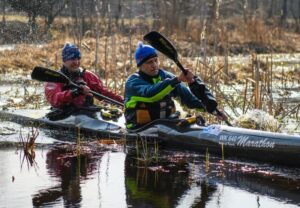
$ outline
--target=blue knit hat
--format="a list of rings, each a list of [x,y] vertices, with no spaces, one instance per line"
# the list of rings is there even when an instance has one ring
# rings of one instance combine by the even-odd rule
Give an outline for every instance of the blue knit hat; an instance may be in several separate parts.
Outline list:
[[[81,59],[81,54],[80,50],[76,45],[69,43],[65,43],[65,44],[62,50],[62,58],[63,62],[67,61],[68,60],[76,59],[78,59],[76,58]]]
[[[148,45],[144,45],[143,42],[138,42],[138,44],[137,48],[135,52],[135,59],[138,67],[140,66],[149,59],[155,57],[157,57],[157,53],[155,49],[152,46]]]

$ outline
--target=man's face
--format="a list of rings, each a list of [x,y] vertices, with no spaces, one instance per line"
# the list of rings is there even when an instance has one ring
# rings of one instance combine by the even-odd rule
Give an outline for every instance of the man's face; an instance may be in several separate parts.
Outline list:
[[[150,76],[156,76],[158,74],[159,70],[159,64],[158,57],[154,57],[149,59],[140,66],[140,70],[146,74]]]
[[[63,61],[63,65],[67,68],[70,73],[75,72],[79,69],[81,61],[79,58],[75,58],[77,59],[71,59],[64,62]]]

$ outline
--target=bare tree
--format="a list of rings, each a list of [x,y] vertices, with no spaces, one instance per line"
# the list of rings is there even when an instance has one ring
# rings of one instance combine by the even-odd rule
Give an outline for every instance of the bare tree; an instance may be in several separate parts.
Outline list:
[[[37,25],[36,20],[37,16],[41,13],[38,13],[42,10],[43,4],[44,3],[40,0],[29,0],[25,1],[21,0],[10,0],[9,3],[11,6],[13,8],[18,11],[23,11],[27,13],[28,19],[28,23],[30,30],[30,34],[36,35]]]
[[[288,5],[288,0],[283,0],[282,5],[281,11],[280,22],[282,27],[286,27],[287,22],[288,10],[287,3]]]
[[[11,0],[7,2],[11,5],[11,7],[14,9],[18,11],[22,11],[27,13],[28,19],[28,24],[30,28],[30,33],[34,35],[35,35],[37,31],[37,27],[36,18],[39,16],[43,16],[45,19],[45,33],[47,33],[50,27],[54,20],[60,13],[65,7],[65,5],[71,0],[64,0],[60,1],[52,0],[29,0],[25,1],[21,0]]]
[[[275,4],[274,0],[270,0],[270,3],[268,8],[267,9],[267,18],[269,18],[273,17],[274,13],[274,8]]]
[[[55,0],[47,0],[43,5],[42,10],[40,13],[40,15],[44,17],[45,21],[45,32],[46,34],[49,30],[55,18],[57,17],[70,1],[71,0],[63,0],[59,1]]]
[[[6,14],[5,12],[6,6],[6,0],[3,0],[2,7],[2,14],[3,12],[2,21],[2,25],[5,26],[6,24],[6,16],[5,18]]]
[[[292,16],[294,19],[296,26],[296,32],[300,33],[300,0],[294,0],[292,4],[291,5],[290,11],[291,11]]]

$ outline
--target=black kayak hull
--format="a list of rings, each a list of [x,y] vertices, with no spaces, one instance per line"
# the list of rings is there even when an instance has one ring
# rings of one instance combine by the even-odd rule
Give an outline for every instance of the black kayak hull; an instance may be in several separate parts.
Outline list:
[[[187,129],[180,129],[175,126],[171,126],[161,125],[158,131],[158,137],[164,141],[168,146],[177,147],[181,149],[186,149],[211,153],[216,154],[226,159],[235,157],[235,158],[266,162],[277,164],[300,167],[300,136],[294,136],[281,133],[276,133],[232,127],[220,125],[212,125],[205,127],[194,126]]]

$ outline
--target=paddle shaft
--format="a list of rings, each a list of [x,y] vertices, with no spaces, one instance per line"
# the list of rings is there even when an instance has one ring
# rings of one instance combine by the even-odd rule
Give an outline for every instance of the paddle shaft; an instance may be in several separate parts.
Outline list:
[[[180,60],[176,59],[174,61],[179,68],[184,74],[185,75],[187,75],[187,71],[182,65],[179,61]]]
[[[93,94],[94,96],[109,102],[113,104],[120,105],[118,106],[124,107],[124,104],[120,102],[117,101],[105,96],[98,93],[94,91],[90,90],[89,89],[89,93]],[[81,88],[80,86],[76,84],[71,81],[70,82],[69,84],[79,89],[80,88]]]

